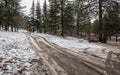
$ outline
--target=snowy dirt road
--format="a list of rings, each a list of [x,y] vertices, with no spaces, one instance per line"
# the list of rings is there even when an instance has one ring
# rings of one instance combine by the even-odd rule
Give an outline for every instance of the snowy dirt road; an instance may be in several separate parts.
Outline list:
[[[120,67],[119,62],[120,58],[119,49],[112,48],[111,45],[109,49],[106,45],[106,49],[107,48],[105,52],[97,51],[104,48],[98,45],[94,44],[87,43],[87,41],[79,39],[73,38],[66,38],[51,36],[47,37],[49,36],[45,34],[44,35],[40,36],[38,36],[42,34],[36,35],[35,33],[31,34],[29,34],[25,32],[10,32],[0,31],[0,75],[109,75],[110,72],[110,75],[120,75],[120,71],[119,73]],[[107,54],[108,51],[113,49],[116,53],[112,53]],[[83,51],[87,48],[89,47],[88,51]],[[92,54],[90,52],[91,49],[95,49],[91,51],[93,51]],[[106,61],[106,55],[107,57],[107,64]],[[55,40],[51,42],[51,39]],[[95,53],[93,53],[93,52],[97,52]],[[103,58],[101,57],[102,55],[103,57]],[[79,50],[80,47],[80,52]],[[76,50],[77,48],[77,52]]]
[[[41,37],[40,37],[33,35],[31,36],[29,36],[29,38],[32,44],[35,46],[36,50],[36,51],[40,57],[42,57],[46,62],[51,69],[51,70],[53,74],[51,75],[103,75],[105,74],[95,68],[87,64],[86,64],[84,60],[79,57],[80,56],[73,54],[75,53],[67,52],[65,48],[60,47],[54,44],[49,43],[47,40]]]

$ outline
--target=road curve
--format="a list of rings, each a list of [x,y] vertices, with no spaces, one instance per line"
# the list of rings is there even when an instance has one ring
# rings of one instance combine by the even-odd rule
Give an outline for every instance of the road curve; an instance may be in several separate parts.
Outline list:
[[[36,51],[39,55],[43,57],[46,62],[47,60],[47,62],[52,69],[53,72],[54,70],[54,75],[103,75],[103,74],[89,66],[84,63],[83,64],[83,60],[79,58],[78,57],[71,54],[64,50],[65,49],[54,45],[53,45],[50,43],[45,39],[41,37],[36,36],[35,35],[33,36],[32,37],[30,36],[31,40],[32,38],[32,42],[33,40],[35,45],[36,43],[36,49],[37,47]]]

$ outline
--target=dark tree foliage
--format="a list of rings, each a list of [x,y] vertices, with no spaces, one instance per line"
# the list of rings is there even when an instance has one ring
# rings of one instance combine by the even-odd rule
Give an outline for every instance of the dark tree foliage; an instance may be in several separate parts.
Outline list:
[[[42,22],[43,25],[44,33],[49,32],[48,29],[49,31],[48,22],[48,13],[46,0],[44,1],[43,10],[43,24]]]
[[[74,10],[74,3],[70,1],[69,0],[66,4],[65,9],[64,7],[64,12],[63,16],[64,14],[63,20],[63,24],[64,32],[66,35],[70,35],[70,36],[74,35],[75,29],[75,24],[73,23],[75,23]]]
[[[40,30],[40,32],[48,33],[58,35],[64,36],[66,35],[73,36],[84,37],[88,37],[92,32],[96,35],[99,36],[99,41],[103,43],[106,43],[107,41],[107,37],[110,36],[115,35],[116,37],[117,38],[120,33],[120,22],[119,24],[120,18],[120,1],[118,0],[76,0],[72,1],[66,0],[49,0],[49,5],[47,5],[46,0],[45,0],[42,11],[40,8],[38,3],[36,8],[37,12],[36,10],[36,15],[34,16],[35,11],[31,11],[32,15],[30,16],[34,19],[32,20],[31,18],[32,25],[36,25],[36,29],[37,28],[39,28],[36,30]],[[34,6],[35,6],[33,1],[32,10],[35,10]],[[91,19],[92,20],[95,19],[95,20],[92,25],[91,23]],[[41,17],[39,10],[40,11],[42,12],[42,18],[39,18]],[[42,27],[39,23],[39,21],[42,25]],[[40,26],[41,27],[37,27],[38,26]],[[41,21],[39,20],[41,19]],[[39,16],[38,15],[39,13]],[[117,42],[117,39],[116,40]]]
[[[31,27],[32,25],[33,29],[33,33],[35,30],[35,4],[34,0],[33,0],[32,5],[30,12],[30,18],[31,16],[30,22],[31,22],[29,27]]]
[[[61,19],[60,10],[60,1],[58,0],[49,0],[50,4],[49,15],[49,26],[50,28],[49,29],[51,34],[57,34],[58,30],[60,30]]]
[[[37,30],[37,31],[42,32],[42,18],[40,5],[39,1],[37,1],[36,10],[36,21],[35,19],[36,24],[35,22],[35,26]]]
[[[120,11],[119,4],[117,1],[110,1],[108,7],[107,5],[106,14],[105,14],[103,19],[104,27],[103,31],[105,35],[110,36],[115,35],[116,37],[116,41],[119,41],[117,39],[120,29],[119,31],[120,27],[120,17],[119,16],[120,12],[119,9]]]
[[[77,33],[76,33],[79,37],[79,34],[82,38],[82,35],[86,34],[86,27],[88,27],[83,25],[90,25],[90,12],[89,14],[90,5],[91,1],[87,0],[77,0],[75,1],[76,5],[75,7],[76,9],[76,19]],[[85,28],[84,29],[84,27],[85,27]]]
[[[13,31],[17,31],[18,28],[20,24],[18,17],[19,19],[21,15],[21,11],[22,7],[20,5],[20,1],[22,0],[1,0],[0,3],[0,13],[1,11],[0,18],[0,23],[1,27],[7,31],[9,30]],[[11,26],[11,30],[10,28]]]

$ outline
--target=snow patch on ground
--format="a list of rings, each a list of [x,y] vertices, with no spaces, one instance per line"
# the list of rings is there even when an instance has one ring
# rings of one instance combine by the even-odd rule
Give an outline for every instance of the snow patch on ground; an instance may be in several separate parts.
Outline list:
[[[36,33],[34,34],[45,38],[50,42],[54,43],[64,48],[66,48],[73,51],[78,52],[86,52],[90,54],[95,54],[93,55],[99,56],[105,58],[106,58],[108,52],[104,50],[106,50],[106,47],[104,47],[98,44],[94,43],[89,43],[87,40],[75,38],[73,37],[64,37],[66,38],[51,35],[47,34],[40,34]]]
[[[49,69],[45,67],[47,66],[43,61],[43,60],[39,58],[31,45],[27,37],[24,33],[18,32],[10,32],[0,31],[0,75],[41,75],[39,74],[44,75],[46,75],[46,73],[49,73]],[[45,70],[47,72],[41,72]]]
[[[36,57],[34,56],[35,54],[33,53],[35,53],[32,49],[31,51],[31,47],[27,38],[25,34],[21,33],[17,33],[13,32],[15,33],[9,32],[0,32],[0,57],[5,57],[6,55],[6,58],[19,57],[21,59],[26,59],[27,60],[32,57]]]

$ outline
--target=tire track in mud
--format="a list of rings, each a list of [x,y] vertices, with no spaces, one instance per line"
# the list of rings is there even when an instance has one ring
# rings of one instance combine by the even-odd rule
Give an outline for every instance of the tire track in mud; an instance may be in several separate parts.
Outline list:
[[[76,56],[72,55],[64,50],[65,49],[55,46],[52,45],[43,38],[35,36],[32,36],[32,37],[42,51],[44,59],[47,61],[48,61],[48,62],[57,74],[55,75],[104,75],[102,74],[96,70],[87,65],[82,62],[84,61],[80,59]]]
[[[99,72],[101,75],[107,75],[107,73],[106,73],[106,69],[105,69],[105,59],[97,57],[90,54],[88,54],[83,52],[83,53],[77,53],[70,50],[66,48],[63,48],[58,45],[57,45],[53,43],[50,43],[48,40],[45,39],[44,37],[41,37],[41,36],[37,36],[38,38],[41,38],[44,39],[44,42],[46,42],[46,44],[47,44],[53,48],[55,48],[57,50],[63,53],[63,54],[67,54],[69,56],[69,55],[75,57],[80,60],[81,63],[81,62],[89,67],[92,69],[96,70],[97,72]],[[90,59],[89,61],[88,59]],[[95,62],[92,62],[95,61]],[[86,58],[88,58],[86,59]],[[96,62],[98,62],[96,63]],[[92,60],[91,59],[92,59]],[[99,63],[98,63],[99,62]]]

